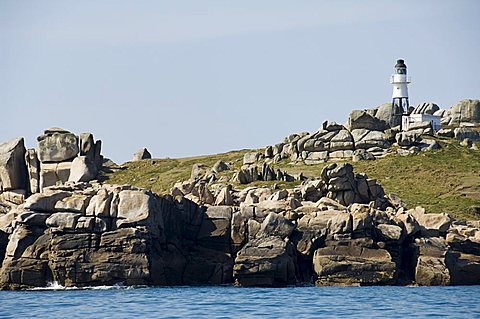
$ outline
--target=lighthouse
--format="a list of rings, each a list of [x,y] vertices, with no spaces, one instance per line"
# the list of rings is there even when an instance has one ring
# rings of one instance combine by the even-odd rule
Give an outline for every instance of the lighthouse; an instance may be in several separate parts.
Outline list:
[[[390,82],[393,87],[392,100],[392,104],[393,114],[391,126],[395,126],[402,123],[402,116],[407,114],[409,106],[408,87],[409,82],[410,84],[410,79],[407,75],[407,67],[405,64],[403,59],[398,59],[395,65],[394,70],[394,74],[392,74]]]

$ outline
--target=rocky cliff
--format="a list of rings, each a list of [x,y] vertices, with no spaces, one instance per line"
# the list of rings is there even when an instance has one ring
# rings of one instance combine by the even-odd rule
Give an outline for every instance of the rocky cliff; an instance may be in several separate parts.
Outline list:
[[[148,191],[128,186],[102,185],[95,183],[67,183],[67,185],[46,188],[43,192],[31,196],[23,203],[1,217],[0,227],[4,239],[8,234],[8,242],[1,247],[5,256],[0,273],[1,287],[11,289],[46,285],[50,282],[57,282],[66,286],[112,285],[118,283],[129,285],[170,285],[219,284],[231,281],[232,259],[227,242],[208,237],[210,233],[217,231],[214,220],[208,220],[204,209],[186,200],[174,201],[170,198],[162,198]],[[228,210],[219,209],[219,214],[228,214]]]
[[[40,286],[55,282],[68,286],[110,285],[120,283],[127,285],[186,285],[235,283],[241,286],[281,286],[313,281],[318,285],[343,285],[416,284],[423,285],[480,284],[480,224],[476,222],[456,222],[445,214],[426,214],[421,207],[409,210],[394,207],[381,193],[381,187],[362,176],[355,176],[348,165],[335,165],[325,167],[321,179],[290,191],[279,191],[256,203],[246,199],[237,206],[200,206],[183,197],[160,197],[146,190],[126,186],[92,183],[68,183],[62,186],[51,186],[32,196],[0,217],[1,253],[3,260],[0,276],[0,284],[4,290]],[[342,200],[349,197],[348,207],[337,201],[340,193]],[[261,197],[265,189],[252,190]]]
[[[407,210],[385,196],[382,187],[364,175],[354,174],[349,164],[332,164],[324,168],[318,180],[309,181],[294,189],[273,192],[268,188],[252,188],[239,192],[232,205],[199,205],[180,195],[161,197],[149,191],[126,185],[111,185],[94,182],[67,182],[60,186],[49,186],[19,204],[5,203],[0,219],[0,254],[3,260],[0,272],[0,286],[5,289],[13,289],[44,286],[53,281],[65,286],[82,286],[122,284],[127,285],[194,285],[234,283],[240,286],[281,286],[313,282],[319,285],[350,285],[415,284],[424,285],[472,284],[480,282],[480,226],[478,222],[456,222],[445,214],[426,214],[421,207]]]
[[[331,163],[319,171],[316,178],[306,178],[301,174],[294,176],[271,167],[269,160],[279,154],[280,149],[267,148],[264,155],[254,152],[245,154],[242,167],[228,179],[225,174],[231,167],[221,160],[211,168],[194,164],[190,178],[175,185],[169,195],[160,196],[148,190],[128,185],[113,185],[98,181],[97,174],[102,168],[101,141],[95,141],[90,133],[78,135],[61,129],[49,129],[39,137],[37,149],[26,150],[21,138],[0,145],[0,288],[15,289],[45,286],[54,281],[64,286],[127,285],[201,285],[234,284],[241,286],[281,286],[308,283],[319,285],[441,285],[480,284],[480,221],[456,221],[446,213],[426,213],[422,207],[409,208],[396,196],[387,194],[379,183],[365,174],[355,173],[349,163]],[[330,152],[358,151],[360,145],[371,146],[375,139],[357,139],[355,130],[365,130],[365,125],[383,123],[377,109],[375,115],[362,111],[353,114],[347,127],[325,122],[321,133],[306,134],[282,149],[298,150],[299,145],[316,149],[299,156],[306,161],[327,144]],[[258,180],[267,181],[297,181],[290,189],[261,186],[238,187]],[[135,156],[138,161],[152,156],[144,148]],[[417,112],[438,112],[432,105],[422,105]],[[468,115],[450,112],[464,118]],[[423,137],[428,128],[421,128]]]

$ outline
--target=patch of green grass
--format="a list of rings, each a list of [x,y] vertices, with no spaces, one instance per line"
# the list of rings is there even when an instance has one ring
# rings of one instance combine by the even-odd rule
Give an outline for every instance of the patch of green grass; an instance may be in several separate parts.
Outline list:
[[[469,207],[480,204],[480,200],[475,194],[480,189],[476,188],[480,185],[480,151],[470,150],[456,142],[443,142],[440,150],[402,157],[403,156],[392,156],[370,162],[362,162],[354,163],[355,172],[366,172],[369,177],[377,179],[387,193],[391,192],[399,195],[409,208],[419,205],[425,207],[427,212],[437,213],[442,212],[448,213],[458,219],[478,219],[478,216],[474,215]],[[474,194],[468,194],[469,190]]]
[[[101,178],[103,181],[114,184],[128,184],[149,189],[160,194],[167,194],[176,182],[186,180],[190,178],[192,168],[193,164],[200,163],[204,164],[210,169],[218,160],[222,160],[230,164],[231,170],[223,172],[222,175],[233,175],[233,170],[239,168],[242,164],[244,154],[251,150],[241,150],[221,154],[191,157],[190,158],[166,159],[151,159],[134,162],[128,162],[122,165],[122,169],[115,169],[111,172],[104,172]]]
[[[384,188],[387,193],[396,193],[410,208],[419,205],[425,207],[428,212],[434,213],[445,212],[458,219],[478,219],[471,206],[480,206],[480,151],[470,150],[449,139],[443,139],[439,141],[443,147],[439,150],[406,156],[390,156],[372,161],[365,161],[352,163],[356,173],[364,172],[371,178],[375,178]],[[201,163],[211,168],[217,160],[221,159],[229,163],[233,169],[238,169],[242,164],[243,155],[250,150],[240,150],[221,154],[175,159],[157,159],[125,163],[125,169],[105,174],[104,178],[110,183],[129,184],[150,189],[156,193],[167,194],[176,181],[186,180],[190,177],[192,165],[196,163]],[[319,177],[322,169],[327,164],[305,165],[294,165],[284,161],[273,166],[292,174],[297,174],[301,172],[307,177]],[[276,183],[279,188],[292,188],[300,182],[293,182],[289,183],[276,181],[268,182],[261,181],[246,185],[235,184],[236,189],[251,186],[272,186]],[[229,170],[221,174],[231,176],[234,170]]]
[[[384,188],[387,193],[395,193],[406,203],[407,207],[423,206],[427,212],[434,213],[446,212],[458,219],[476,219],[480,217],[474,214],[471,206],[480,206],[480,151],[467,149],[456,141],[445,139],[439,141],[443,147],[439,150],[421,153],[417,155],[401,156],[389,156],[372,161],[352,162],[356,173],[364,172],[371,178],[375,178]],[[325,164],[309,165],[299,165],[281,164],[279,168],[295,173],[303,172],[305,176],[312,177],[320,176],[321,171]]]

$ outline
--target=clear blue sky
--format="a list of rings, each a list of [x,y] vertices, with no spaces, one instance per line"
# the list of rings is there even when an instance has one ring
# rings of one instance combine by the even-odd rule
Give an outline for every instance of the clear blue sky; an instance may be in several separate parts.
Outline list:
[[[36,147],[36,137],[46,128],[57,126],[79,133],[88,131],[103,140],[104,154],[118,162],[128,161],[139,147],[147,147],[155,157],[176,157],[215,153],[236,149],[260,147],[276,143],[290,133],[315,130],[327,119],[344,123],[351,109],[374,107],[391,99],[389,77],[397,58],[405,58],[413,82],[410,86],[411,104],[432,101],[447,109],[462,98],[480,98],[480,1],[356,1],[257,0],[247,1],[120,1],[32,1],[0,0],[0,142],[23,135],[29,147]]]

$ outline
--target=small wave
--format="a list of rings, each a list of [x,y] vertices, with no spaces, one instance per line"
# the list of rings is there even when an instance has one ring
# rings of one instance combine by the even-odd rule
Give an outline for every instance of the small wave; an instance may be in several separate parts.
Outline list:
[[[67,287],[63,286],[57,282],[55,281],[53,282],[49,282],[46,287],[37,287],[29,289],[27,290],[64,290],[68,289]]]
[[[47,284],[47,286],[43,287],[37,287],[29,289],[27,290],[31,290],[38,291],[38,290],[43,291],[70,290],[106,290],[125,289],[129,289],[144,288],[148,286],[124,286],[123,283],[119,283],[114,285],[108,286],[109,285],[93,286],[88,286],[78,287],[76,286],[66,287],[62,285],[55,281]]]
[[[111,286],[104,285],[100,286],[91,286],[79,288],[79,289],[90,290],[109,290],[120,289],[125,290],[143,288],[147,288],[149,287],[145,285],[125,286],[121,283]]]

